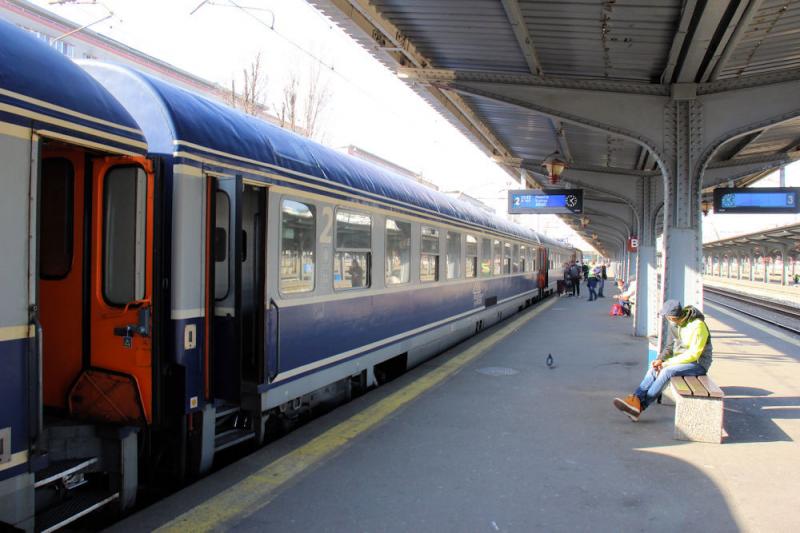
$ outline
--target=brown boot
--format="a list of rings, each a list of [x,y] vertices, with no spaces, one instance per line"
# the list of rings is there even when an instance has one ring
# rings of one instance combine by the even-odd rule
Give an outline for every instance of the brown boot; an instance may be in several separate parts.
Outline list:
[[[616,408],[623,412],[633,421],[637,421],[641,413],[641,403],[638,397],[634,395],[628,395],[625,399],[615,398],[613,404]]]

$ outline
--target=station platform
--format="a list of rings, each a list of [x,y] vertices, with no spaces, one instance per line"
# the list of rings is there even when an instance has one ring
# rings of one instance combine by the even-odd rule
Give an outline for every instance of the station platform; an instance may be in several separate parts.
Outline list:
[[[160,529],[164,531],[504,531],[800,531],[800,517],[796,511],[800,460],[800,340],[709,304],[706,309],[715,350],[711,376],[726,392],[724,444],[679,442],[672,438],[673,407],[654,405],[635,424],[611,406],[612,397],[629,393],[640,380],[647,364],[646,339],[632,337],[630,318],[608,316],[611,297],[590,303],[584,298],[552,298],[458,346],[444,354],[115,525],[114,532]],[[547,354],[554,356],[553,369],[546,365]]]
[[[739,279],[705,275],[703,279],[705,285],[712,287],[716,287],[740,293],[800,307],[800,285],[796,285],[792,284],[784,286],[777,283],[772,283],[766,284],[762,281],[737,280]]]

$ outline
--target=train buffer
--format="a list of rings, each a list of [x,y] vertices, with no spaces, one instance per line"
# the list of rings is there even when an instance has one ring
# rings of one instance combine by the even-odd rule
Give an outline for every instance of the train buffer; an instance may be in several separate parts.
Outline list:
[[[575,530],[599,525],[610,530],[639,529],[644,518],[655,517],[662,529],[679,528],[686,516],[697,515],[721,530],[798,530],[800,521],[793,510],[798,476],[800,373],[798,339],[711,303],[705,309],[716,352],[710,374],[725,395],[722,445],[673,439],[675,406],[652,405],[635,425],[611,407],[611,398],[634,388],[646,368],[646,340],[630,336],[630,318],[608,317],[609,298],[590,303],[584,298],[551,298],[339,408],[116,525],[115,530],[232,528],[296,531],[334,530],[397,531],[420,530]],[[558,363],[554,369],[546,366],[548,352]],[[717,391],[708,380],[705,391]]]

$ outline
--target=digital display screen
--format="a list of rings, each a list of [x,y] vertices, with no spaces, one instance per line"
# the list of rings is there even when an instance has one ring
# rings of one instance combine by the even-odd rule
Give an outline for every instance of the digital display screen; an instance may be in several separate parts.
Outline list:
[[[749,213],[753,214],[762,213],[798,213],[798,199],[800,199],[800,188],[719,188],[714,190],[714,212],[719,213]]]
[[[527,189],[509,191],[509,202],[508,213],[513,214],[545,214],[582,213],[582,189]]]
[[[539,195],[515,195],[513,201],[515,208],[531,208],[538,209],[550,207],[566,207],[566,195],[547,195],[541,194]]]

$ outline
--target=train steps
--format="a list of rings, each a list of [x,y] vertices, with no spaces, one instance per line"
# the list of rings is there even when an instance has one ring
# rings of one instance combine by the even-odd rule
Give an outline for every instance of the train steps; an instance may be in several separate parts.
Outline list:
[[[66,482],[72,479],[71,483],[74,484],[71,489],[86,483],[85,479],[81,475],[90,467],[98,462],[98,457],[90,457],[92,458],[70,459],[55,462],[43,469],[35,473],[35,488],[40,488],[58,481],[62,481]],[[80,475],[80,478],[76,477]]]
[[[44,468],[36,472],[34,485],[36,492],[37,511],[35,531],[40,532],[56,531],[120,498],[119,492],[90,488],[89,481],[85,476],[97,468],[99,461],[96,456],[87,458],[69,459],[54,461]]]
[[[216,410],[215,444],[214,449],[216,453],[244,442],[250,441],[256,437],[255,431],[247,427],[247,415],[242,411],[240,406],[234,405],[219,405]]]
[[[35,528],[37,532],[45,533],[58,530],[79,519],[103,507],[119,498],[119,493],[93,490],[80,492],[59,504],[37,515]]]
[[[254,439],[256,435],[252,430],[246,429],[234,428],[222,432],[216,435],[215,440],[215,453],[244,442]]]

